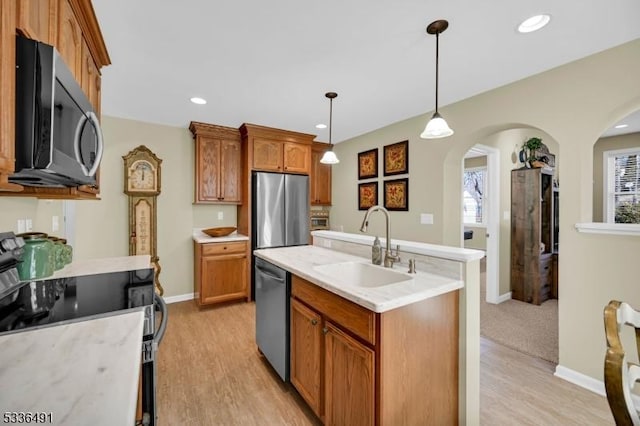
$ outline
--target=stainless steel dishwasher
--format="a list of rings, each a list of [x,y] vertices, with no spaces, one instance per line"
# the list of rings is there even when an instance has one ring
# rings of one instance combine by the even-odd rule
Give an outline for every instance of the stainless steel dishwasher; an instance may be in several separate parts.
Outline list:
[[[255,261],[255,293],[256,315],[256,341],[260,350],[284,382],[289,381],[289,347],[290,293],[290,275],[284,270],[256,256]]]

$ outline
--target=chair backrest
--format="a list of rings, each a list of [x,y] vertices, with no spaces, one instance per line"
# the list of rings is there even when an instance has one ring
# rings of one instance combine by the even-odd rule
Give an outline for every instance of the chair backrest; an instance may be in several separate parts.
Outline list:
[[[629,362],[620,338],[620,330],[623,325],[628,325],[635,328],[636,344],[636,349],[640,354],[640,313],[626,303],[612,300],[604,309],[604,321],[607,345],[607,349],[604,367],[604,377],[607,399],[617,426],[628,425],[640,426],[640,398],[632,396],[632,390],[636,382],[640,380],[640,366],[634,363]],[[634,399],[638,401],[637,405]]]

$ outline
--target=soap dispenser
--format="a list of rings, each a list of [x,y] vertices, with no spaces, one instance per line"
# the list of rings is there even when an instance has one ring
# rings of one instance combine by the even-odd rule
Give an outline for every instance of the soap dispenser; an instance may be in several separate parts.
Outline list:
[[[376,265],[381,265],[382,261],[382,253],[380,241],[378,237],[376,236],[374,240],[374,242],[372,246],[372,263]]]

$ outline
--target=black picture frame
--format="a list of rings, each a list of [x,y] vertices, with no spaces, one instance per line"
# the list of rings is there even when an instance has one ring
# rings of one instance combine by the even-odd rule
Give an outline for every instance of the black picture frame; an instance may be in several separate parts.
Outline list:
[[[372,182],[358,183],[358,210],[368,210],[369,208],[378,204],[378,181]]]
[[[409,211],[409,179],[407,178],[400,179],[388,180],[384,181],[384,207],[390,211]]]
[[[358,153],[358,180],[365,179],[374,178],[378,177],[378,147],[373,149],[369,150]]]
[[[384,167],[383,172],[385,177],[394,175],[405,174],[409,173],[409,142],[407,140],[387,145],[383,147],[384,155]]]

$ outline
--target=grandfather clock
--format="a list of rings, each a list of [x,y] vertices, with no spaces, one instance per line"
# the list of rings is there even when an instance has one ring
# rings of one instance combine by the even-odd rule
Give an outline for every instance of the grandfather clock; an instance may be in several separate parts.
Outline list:
[[[157,252],[157,198],[161,191],[160,183],[161,177],[161,160],[150,150],[142,144],[123,157],[124,163],[124,193],[128,195],[129,203],[129,255],[149,255],[155,270],[155,291],[162,296],[164,291],[159,281],[159,276],[161,269]]]

